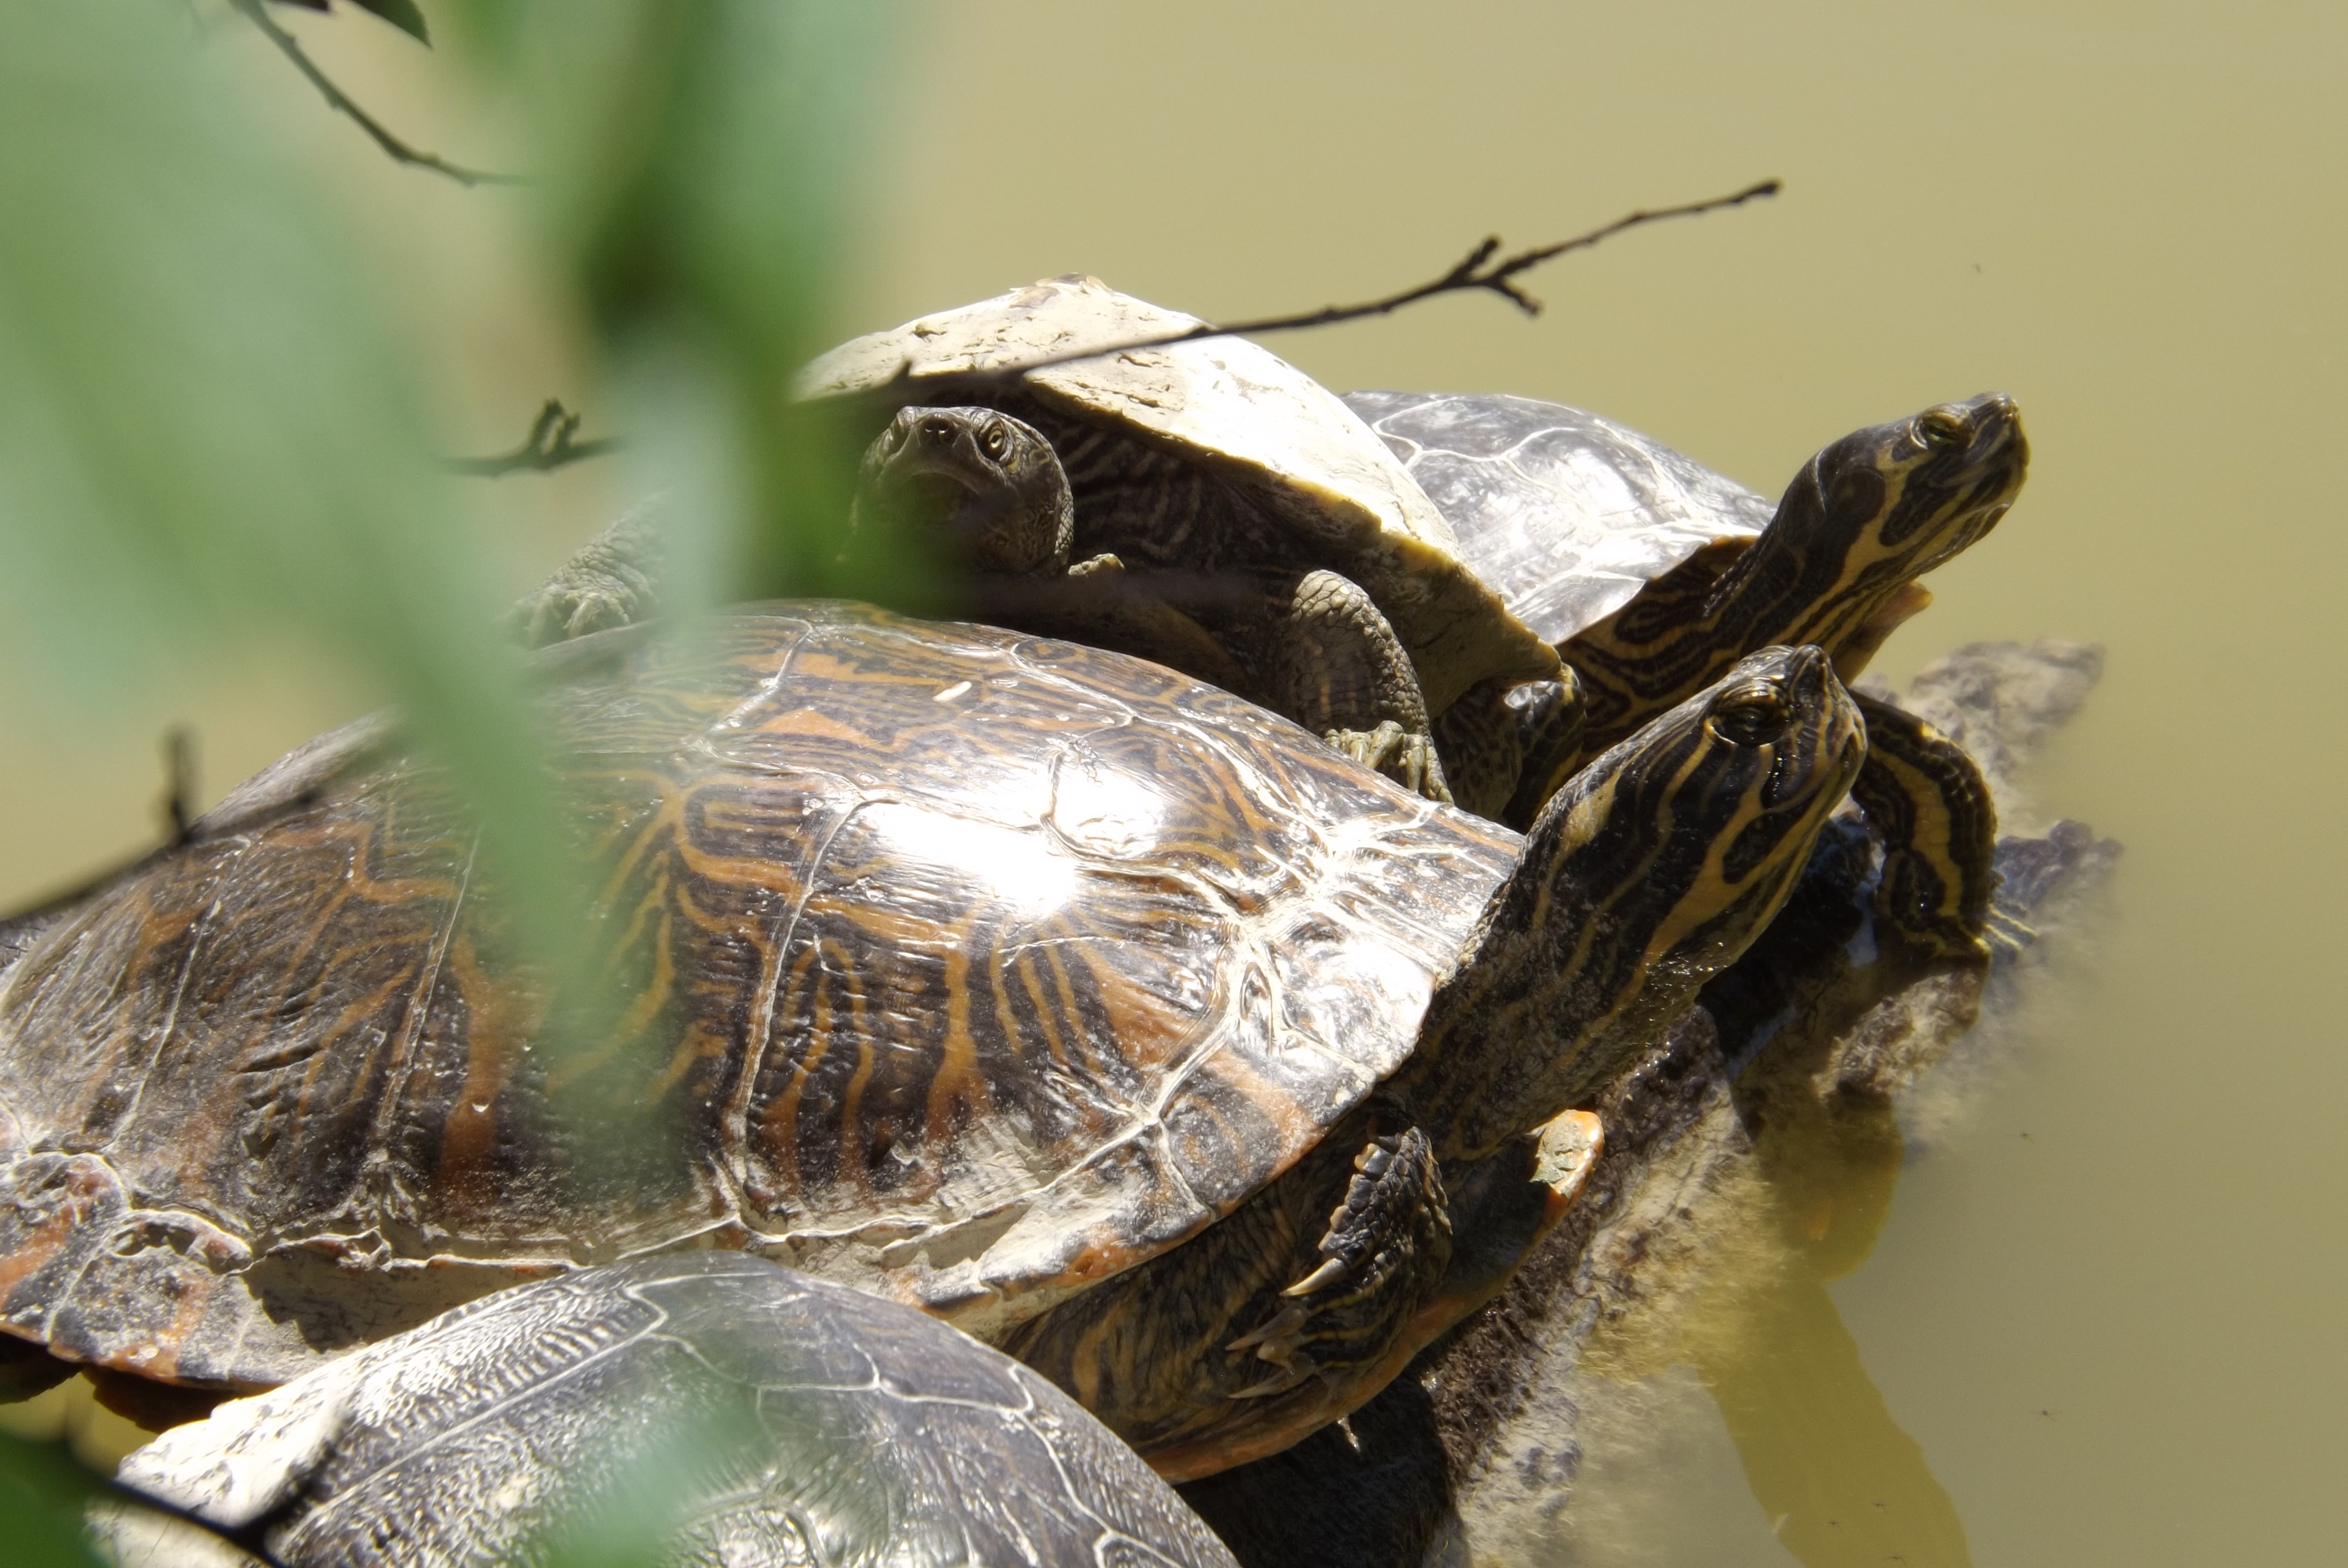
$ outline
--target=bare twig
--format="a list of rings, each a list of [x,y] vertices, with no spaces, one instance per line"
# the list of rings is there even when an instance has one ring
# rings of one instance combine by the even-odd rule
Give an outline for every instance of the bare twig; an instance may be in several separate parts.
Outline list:
[[[1205,325],[1163,342],[1178,342],[1220,335],[1252,335],[1323,326],[1388,313],[1424,299],[1456,292],[1486,291],[1502,295],[1529,315],[1539,314],[1542,302],[1522,292],[1515,281],[1519,275],[1567,252],[1591,248],[1611,236],[1636,227],[1670,219],[1699,215],[1778,194],[1781,183],[1773,178],[1723,197],[1655,210],[1639,210],[1581,235],[1493,261],[1502,243],[1498,235],[1488,237],[1451,270],[1432,282],[1356,305],[1325,307],[1314,312],[1220,325]]]
[[[172,727],[165,735],[166,792],[162,804],[170,830],[169,842],[175,846],[188,842],[194,813],[192,808],[195,792],[194,735],[192,730],[183,725]]]
[[[614,437],[576,442],[573,438],[584,416],[568,410],[559,399],[548,399],[538,414],[522,446],[513,453],[483,458],[450,459],[446,465],[452,472],[494,477],[519,471],[547,471],[609,452],[620,445]]]
[[[1498,236],[1488,237],[1447,272],[1430,282],[1361,303],[1229,323],[1202,323],[1189,329],[1103,345],[1091,345],[984,368],[917,376],[909,359],[891,381],[891,387],[984,385],[1014,382],[1034,371],[1076,361],[1231,335],[1256,335],[1325,326],[1386,314],[1423,300],[1451,292],[1488,292],[1501,295],[1528,314],[1539,314],[1542,302],[1523,292],[1515,280],[1526,272],[1563,254],[1590,248],[1626,230],[1670,219],[1704,214],[1778,194],[1781,183],[1773,178],[1722,197],[1659,209],[1638,210],[1570,239],[1493,260],[1502,242]]]
[[[322,94],[331,108],[348,116],[395,161],[435,171],[469,187],[482,184],[521,184],[520,177],[469,169],[411,147],[355,104],[312,61],[298,41],[265,14],[263,0],[229,0],[230,5],[252,22]]]
[[[168,829],[161,844],[65,889],[44,896],[19,908],[0,912],[0,932],[86,900],[111,883],[189,841],[195,815],[195,738],[192,729],[176,725],[166,733],[162,743],[165,764],[165,789],[160,804]]]

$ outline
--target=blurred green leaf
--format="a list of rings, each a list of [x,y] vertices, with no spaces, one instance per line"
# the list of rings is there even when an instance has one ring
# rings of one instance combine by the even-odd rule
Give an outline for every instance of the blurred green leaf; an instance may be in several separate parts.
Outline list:
[[[267,628],[288,628],[376,678],[483,811],[485,859],[518,899],[525,941],[558,958],[576,917],[566,848],[543,806],[544,777],[515,658],[494,637],[493,573],[463,484],[434,468],[401,340],[386,324],[366,259],[344,240],[306,174],[247,111],[247,95],[219,52],[201,50],[188,11],[165,0],[18,0],[0,11],[0,649],[13,675],[63,697],[137,691],[199,649]]]
[[[856,454],[827,423],[795,417],[785,396],[788,374],[830,335],[829,303],[844,230],[867,183],[872,134],[887,118],[878,81],[899,8],[798,0],[471,0],[468,21],[508,43],[517,97],[538,139],[528,159],[549,232],[613,351],[622,402],[635,409],[673,393],[681,374],[705,384],[695,401],[727,410],[695,446],[694,462],[725,468],[682,487],[730,499],[731,512],[705,513],[681,497],[670,510],[681,556],[717,563],[706,583],[726,599],[828,590]],[[644,454],[648,479],[670,489],[656,453]],[[649,374],[663,390],[632,384]]]
[[[570,976],[581,905],[516,661],[499,642],[473,483],[439,473],[418,404],[415,343],[387,324],[384,284],[304,168],[255,117],[227,51],[208,50],[181,0],[11,0],[0,8],[0,657],[15,678],[73,699],[139,690],[200,648],[285,628],[376,678],[483,813],[486,856],[524,914],[523,935]],[[668,491],[689,597],[705,602],[827,584],[852,437],[788,407],[788,375],[831,334],[826,302],[880,109],[875,84],[895,8],[819,0],[453,0],[438,15],[476,43],[523,132],[535,184],[512,198],[541,204],[556,274],[545,286],[586,298],[646,480]],[[77,1491],[12,1450],[0,1452],[12,1562],[82,1563]],[[671,1520],[632,1491],[619,1514],[568,1539],[600,1561],[633,1561]],[[422,38],[414,0],[355,0]],[[645,1471],[702,1462],[689,1443]]]
[[[85,1506],[101,1491],[95,1479],[73,1460],[62,1442],[39,1442],[0,1432],[0,1540],[6,1542],[6,1561],[18,1568],[98,1568],[98,1559],[86,1542],[82,1527]]]
[[[424,43],[430,43],[425,17],[415,0],[353,0],[353,4],[387,22]]]
[[[639,1393],[623,1418],[608,1421],[600,1435],[604,1452],[575,1460],[584,1472],[611,1474],[590,1499],[548,1523],[515,1556],[557,1568],[642,1568],[708,1556],[708,1542],[692,1539],[697,1517],[706,1513],[714,1478],[724,1478],[715,1491],[754,1491],[762,1484],[775,1446],[759,1423],[756,1390],[745,1390],[739,1403],[666,1399],[655,1389],[648,1399]],[[879,1561],[881,1554],[862,1542],[824,1542],[839,1553],[834,1562]]]
[[[415,0],[350,0],[355,5],[389,23],[420,41],[429,45],[426,20]],[[322,13],[331,11],[331,0],[278,0],[278,3]]]

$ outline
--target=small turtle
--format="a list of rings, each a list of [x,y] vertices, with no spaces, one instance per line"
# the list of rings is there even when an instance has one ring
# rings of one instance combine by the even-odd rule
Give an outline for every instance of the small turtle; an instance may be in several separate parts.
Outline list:
[[[600,894],[586,924],[611,1005],[554,997],[514,956],[462,808],[380,729],[329,737],[239,790],[172,848],[43,926],[0,979],[0,1327],[64,1357],[169,1380],[253,1389],[529,1276],[686,1245],[743,1248],[926,1310],[1028,1359],[1172,1477],[1202,1473],[1285,1446],[1372,1395],[1423,1342],[1496,1290],[1575,1188],[1593,1144],[1579,1103],[1638,1055],[1775,913],[1864,754],[1856,712],[1817,649],[1762,652],[1577,775],[1523,837],[1369,774],[1287,721],[1144,660],[986,627],[911,622],[858,607],[804,603],[744,610],[683,641],[627,628],[543,654],[568,811]]]
[[[685,1565],[1081,1563],[1236,1568],[1231,1554],[1174,1491],[1103,1427],[1036,1373],[925,1316],[740,1253],[699,1251],[595,1267],[502,1291],[167,1433],[124,1461],[124,1484],[262,1546],[284,1568],[543,1561],[567,1544],[628,1545],[628,1561]],[[106,1522],[118,1543],[134,1547],[142,1516],[125,1512]]]
[[[1526,822],[1566,775],[1762,645],[1810,642],[1826,648],[1845,682],[1855,680],[1891,630],[1931,601],[1917,578],[1981,538],[2003,517],[2024,481],[2028,448],[2013,401],[1994,393],[1847,435],[1806,462],[1777,506],[1623,425],[1565,405],[1513,396],[1361,392],[1346,399],[1379,432],[1451,522],[1466,558],[1560,653],[1572,681],[1522,706],[1519,743],[1490,758],[1472,750],[1507,730],[1490,723],[1441,739],[1462,802],[1518,823]],[[1881,917],[1922,953],[1980,958],[1993,886],[1994,808],[1977,768],[1960,748],[1893,704],[1860,694],[1869,733],[1869,763],[1853,792],[1887,846],[1878,906]]]
[[[818,359],[798,378],[801,397],[855,400],[882,424],[865,458],[857,509],[861,532],[880,515],[931,538],[953,580],[953,614],[1137,652],[1262,702],[1420,793],[1447,800],[1430,725],[1471,688],[1555,677],[1555,654],[1458,558],[1447,523],[1361,420],[1324,388],[1257,344],[1231,337],[1132,348],[1202,324],[1080,277],[1056,279],[851,341]],[[587,548],[519,611],[535,642],[639,619],[650,598],[659,538],[644,519],[627,519]]]

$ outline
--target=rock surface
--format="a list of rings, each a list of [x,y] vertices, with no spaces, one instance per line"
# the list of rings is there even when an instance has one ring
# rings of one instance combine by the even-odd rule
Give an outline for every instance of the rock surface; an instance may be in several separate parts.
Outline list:
[[[1590,1445],[1652,1440],[1653,1423],[1622,1418],[1619,1389],[1646,1378],[1656,1399],[1687,1398],[1684,1368],[1693,1367],[1735,1436],[1782,1412],[1790,1393],[1834,1399],[1880,1424],[1850,1445],[1873,1498],[1890,1500],[1872,1527],[1908,1542],[1963,1541],[1953,1510],[1875,1397],[1823,1286],[1865,1259],[1887,1210],[1904,1147],[1891,1100],[1963,1041],[1951,1068],[1976,1067],[2028,999],[2049,957],[2086,945],[2116,846],[2073,821],[2039,825],[2015,778],[2047,736],[2075,714],[2102,671],[2099,647],[2052,640],[1962,648],[1921,672],[1901,702],[1966,745],[1988,776],[2001,812],[1998,956],[1988,971],[1911,965],[1877,952],[1865,904],[1877,851],[1855,815],[1837,823],[1773,929],[1599,1105],[1609,1143],[1582,1201],[1503,1294],[1351,1419],[1281,1455],[1181,1489],[1250,1568],[1336,1561],[1397,1567],[1570,1560],[1581,1523],[1574,1501]],[[1747,1476],[1794,1547],[1824,1492],[1860,1478],[1804,1467],[1799,1445],[1763,1442]],[[1765,1358],[1735,1354],[1756,1333],[1787,1352]]]

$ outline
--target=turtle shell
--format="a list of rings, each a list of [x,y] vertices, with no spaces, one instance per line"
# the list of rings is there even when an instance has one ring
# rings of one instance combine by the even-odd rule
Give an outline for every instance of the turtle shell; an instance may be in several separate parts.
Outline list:
[[[329,737],[235,794],[192,835],[46,926],[0,979],[0,1327],[77,1358],[172,1380],[263,1386],[519,1278],[686,1244],[746,1248],[942,1315],[985,1337],[1197,1233],[1283,1170],[1411,1052],[1426,1002],[1516,856],[1514,835],[1409,795],[1272,714],[1141,660],[992,629],[908,621],[854,606],[797,603],[736,613],[688,644],[627,629],[567,643],[545,656],[569,804],[595,897],[586,934],[608,997],[550,997],[485,895],[474,827],[433,772],[379,725]]]
[[[228,1531],[258,1527],[273,1561],[289,1565],[366,1563],[375,1568],[540,1561],[568,1535],[637,1531],[625,1559],[694,1568],[754,1563],[1114,1563],[1134,1568],[1236,1568],[1214,1534],[1135,1453],[1043,1377],[926,1317],[740,1254],[690,1253],[599,1267],[502,1292],[168,1433],[125,1461],[123,1481]],[[136,1515],[110,1521],[117,1547],[135,1545]],[[181,1562],[198,1553],[123,1552],[123,1562]]]
[[[1511,395],[1363,391],[1343,399],[1382,438],[1454,528],[1460,554],[1543,639],[1560,645],[1627,604],[1646,585],[1716,539],[1756,537],[1776,515],[1776,503],[1627,426],[1569,405]]]
[[[901,404],[959,400],[953,378],[1035,365],[1019,378],[1023,390],[1051,409],[1097,425],[1118,428],[1142,443],[1207,468],[1252,497],[1288,535],[1277,551],[1344,574],[1370,593],[1412,658],[1429,713],[1438,713],[1480,680],[1555,678],[1554,654],[1466,564],[1446,518],[1354,414],[1324,387],[1259,345],[1236,336],[1128,348],[1205,325],[1200,319],[1121,294],[1093,277],[1055,279],[848,342],[805,367],[795,388],[804,397],[879,394]]]

